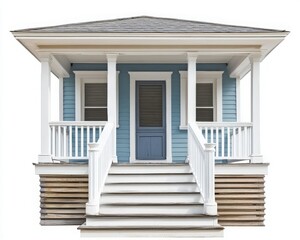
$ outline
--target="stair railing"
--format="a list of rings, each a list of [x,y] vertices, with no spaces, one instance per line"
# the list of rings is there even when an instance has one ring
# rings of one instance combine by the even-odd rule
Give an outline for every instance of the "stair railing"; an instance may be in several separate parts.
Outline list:
[[[108,172],[115,157],[114,154],[114,143],[115,145],[114,136],[115,136],[114,131],[116,131],[113,123],[106,123],[102,133],[97,143],[93,143],[89,144],[89,149],[88,176],[89,180],[88,189],[89,192],[88,197],[88,202],[86,205],[86,215],[95,215],[99,214],[100,204],[100,196],[103,189],[106,178],[107,178]]]
[[[205,213],[209,215],[217,215],[217,205],[215,201],[215,159],[214,155],[215,149],[215,143],[207,143],[201,132],[199,128],[196,123],[189,123],[188,128],[188,158],[189,164],[194,174],[197,184],[199,188],[204,201],[204,205]]]

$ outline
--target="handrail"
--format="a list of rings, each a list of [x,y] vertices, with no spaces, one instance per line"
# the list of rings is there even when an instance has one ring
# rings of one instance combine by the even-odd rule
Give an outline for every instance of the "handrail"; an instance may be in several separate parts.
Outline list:
[[[214,153],[215,143],[207,143],[196,123],[189,123],[188,128],[188,158],[189,164],[192,170],[196,180],[199,189],[204,201],[204,205],[205,213],[209,215],[217,215],[217,205],[215,201],[215,183],[214,185],[215,177],[214,169],[215,167]]]
[[[86,214],[94,215],[99,214],[100,202],[100,198],[108,172],[114,159],[114,145],[115,143],[114,138],[114,134],[115,128],[113,123],[106,123],[106,124],[98,142],[89,144],[89,164],[88,168],[89,174],[89,186],[88,184],[89,192],[89,196],[88,202],[86,205]]]
[[[106,126],[104,125],[108,122],[104,121],[56,121],[51,121],[53,122],[49,122],[49,126]]]
[[[250,122],[197,122],[195,123],[199,126],[197,127],[251,127],[254,125]]]

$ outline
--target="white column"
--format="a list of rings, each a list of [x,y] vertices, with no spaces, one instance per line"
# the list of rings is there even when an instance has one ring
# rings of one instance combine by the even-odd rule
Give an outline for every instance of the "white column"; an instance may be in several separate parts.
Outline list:
[[[187,113],[188,119],[187,117],[188,123],[197,121],[196,120],[196,67],[197,55],[196,55],[192,53],[188,53],[188,75],[187,82],[188,80],[187,89],[187,97],[188,95],[187,102]]]
[[[50,162],[52,161],[51,157],[50,146],[50,131],[49,122],[51,118],[51,74],[50,59],[43,59],[41,62],[41,152],[38,158],[39,162]]]
[[[63,121],[63,77],[60,77],[59,80],[59,121]]]
[[[251,117],[253,126],[252,129],[252,149],[251,162],[254,163],[259,163],[263,162],[263,159],[261,154],[260,133],[260,60],[259,56],[252,56],[250,57],[251,67]]]
[[[107,54],[107,100],[108,122],[113,123],[114,125],[114,154],[114,161],[112,162],[117,162],[116,147],[116,134],[117,114],[117,82],[117,78],[116,63],[118,54]]]

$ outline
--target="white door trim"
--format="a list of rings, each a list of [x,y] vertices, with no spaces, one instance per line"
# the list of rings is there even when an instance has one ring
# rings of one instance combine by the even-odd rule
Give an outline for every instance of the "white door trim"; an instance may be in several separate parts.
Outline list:
[[[171,129],[172,131],[171,114],[171,80],[172,72],[128,72],[130,76],[130,163],[139,162],[153,162],[157,163],[162,162],[168,162],[168,163],[172,162],[172,134]],[[166,81],[166,160],[136,160],[136,108],[136,81]]]

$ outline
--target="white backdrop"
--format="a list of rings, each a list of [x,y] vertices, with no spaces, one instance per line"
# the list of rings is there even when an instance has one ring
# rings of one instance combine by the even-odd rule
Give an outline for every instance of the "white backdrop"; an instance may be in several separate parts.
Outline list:
[[[283,43],[274,50],[261,65],[262,125],[262,138],[264,160],[271,163],[266,185],[266,228],[225,228],[225,239],[271,239],[275,237],[283,238],[287,236],[292,237],[298,235],[299,215],[300,211],[298,202],[297,191],[300,183],[299,172],[300,168],[299,149],[300,142],[299,113],[300,96],[299,92],[300,84],[299,72],[300,36],[299,24],[300,16],[297,0],[273,1],[263,1],[259,0],[243,1],[189,0],[155,1],[110,0],[104,1],[95,0],[73,1],[53,0],[49,1],[31,0],[22,1],[14,0],[1,0],[0,5],[0,62],[0,215],[0,239],[79,239],[79,231],[74,227],[39,227],[39,194],[38,177],[34,175],[34,168],[31,163],[36,162],[39,151],[40,91],[40,64],[28,51],[15,40],[9,31],[23,28],[125,17],[144,15],[179,18],[211,22],[290,30],[292,32]],[[245,113],[248,107],[244,99],[244,120],[250,116]]]

